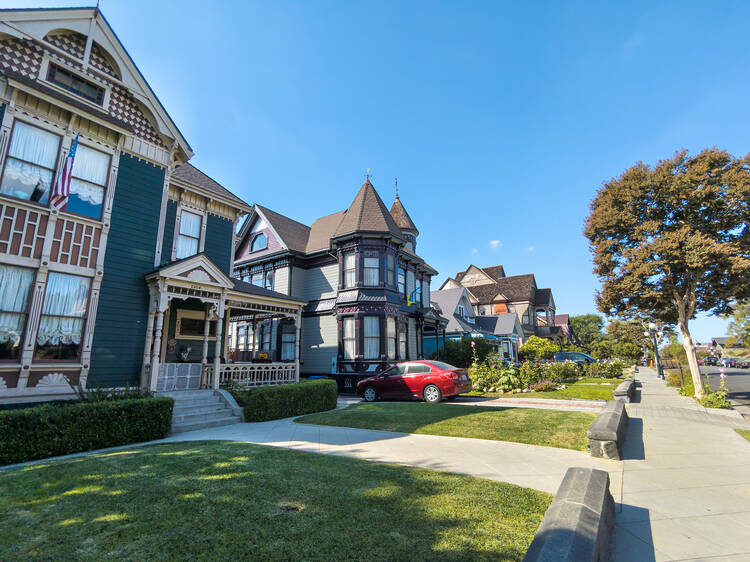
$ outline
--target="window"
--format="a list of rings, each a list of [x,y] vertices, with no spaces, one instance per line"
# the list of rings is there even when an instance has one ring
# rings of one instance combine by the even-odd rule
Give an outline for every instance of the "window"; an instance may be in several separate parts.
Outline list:
[[[274,273],[270,271],[265,273],[265,286],[264,288],[268,290],[273,290],[274,288]]]
[[[265,249],[267,248],[267,236],[263,233],[259,233],[261,234],[256,235],[252,242],[250,251],[253,252]]]
[[[239,325],[237,331],[237,349],[243,351],[247,349],[246,345],[247,327],[246,325]]]
[[[387,317],[386,327],[387,345],[387,355],[388,359],[396,359],[396,321],[394,317]]]
[[[422,307],[422,292],[421,283],[418,279],[416,282],[415,289],[415,295],[413,300],[415,305],[416,304]]]
[[[406,374],[415,374],[428,373],[431,371],[431,367],[429,365],[421,364],[411,364],[407,366]]]
[[[206,315],[205,311],[197,310],[178,309],[177,313],[175,333],[175,337],[179,339],[203,340],[204,336],[205,322]],[[216,335],[217,322],[214,320],[209,322],[209,339],[215,339]]]
[[[428,280],[422,280],[422,307],[430,307],[430,288]]]
[[[251,278],[251,283],[256,286],[261,287],[265,286],[264,285],[264,274],[261,272],[257,272],[259,273],[254,273]]]
[[[29,296],[34,277],[34,270],[0,264],[0,360],[17,360],[20,356],[20,349],[26,321]]]
[[[69,211],[97,219],[101,218],[103,201],[110,163],[110,155],[79,144],[76,150],[71,176],[70,193],[65,209]],[[200,234],[200,217],[198,217],[198,237]]]
[[[406,330],[402,329],[399,333],[399,358],[402,360],[406,359],[407,353],[407,335]]]
[[[260,327],[261,333],[261,349],[264,351],[270,351],[271,331],[271,327],[265,324]]]
[[[60,144],[60,136],[30,125],[20,121],[15,121],[0,188],[0,193],[22,199],[40,203],[47,204],[56,165]]]
[[[353,360],[355,356],[356,351],[355,328],[355,319],[352,317],[343,318],[343,353],[344,359]]]
[[[415,303],[414,289],[415,291],[415,275],[414,271],[409,270],[406,274],[406,289],[407,299]]]
[[[90,279],[78,276],[54,272],[50,272],[47,281],[44,303],[37,337],[35,358],[45,360],[75,360],[79,358],[90,283]]]
[[[354,253],[347,253],[344,257],[343,268],[344,266],[344,287],[349,288],[354,287],[356,282],[355,255]]]
[[[367,286],[377,286],[379,283],[379,270],[380,264],[378,258],[370,257],[366,257],[364,260],[364,284]]]
[[[405,274],[404,270],[400,267],[398,267],[398,288],[399,294],[404,295],[405,295],[406,286],[405,281]]]
[[[296,354],[296,328],[294,324],[288,323],[282,324],[281,345],[281,361],[294,361]]]
[[[530,325],[531,323],[531,313],[529,309],[528,308],[524,311],[522,319],[522,324],[526,325]]]
[[[366,316],[364,319],[364,359],[378,359],[380,355],[380,340],[379,317],[375,316]]]
[[[242,275],[242,281],[248,283],[250,283],[251,279],[250,275],[246,273]]]
[[[388,286],[395,286],[395,259],[393,254],[386,254],[386,272],[387,282]]]
[[[50,62],[47,74],[47,81],[98,105],[103,105],[105,89],[84,79],[61,67],[51,63]]]
[[[457,312],[460,317],[463,318],[465,317],[465,309],[463,305],[458,305],[457,308]]]
[[[188,257],[198,253],[201,230],[202,216],[188,211],[182,210],[180,220],[178,237],[175,257],[179,259]]]

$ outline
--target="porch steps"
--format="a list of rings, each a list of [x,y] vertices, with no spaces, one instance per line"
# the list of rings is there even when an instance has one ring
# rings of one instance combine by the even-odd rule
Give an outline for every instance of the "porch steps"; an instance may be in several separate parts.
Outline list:
[[[212,390],[194,390],[190,391],[174,391],[159,393],[160,396],[166,396],[174,399],[174,403],[172,423],[172,434],[235,424],[241,421],[240,417],[233,414],[232,410],[222,399],[218,393]]]

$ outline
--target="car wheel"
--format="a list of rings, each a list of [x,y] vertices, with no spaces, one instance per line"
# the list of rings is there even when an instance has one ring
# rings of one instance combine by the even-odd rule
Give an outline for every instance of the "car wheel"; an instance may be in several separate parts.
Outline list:
[[[442,398],[442,394],[439,388],[435,384],[430,384],[424,388],[423,393],[424,400],[429,403],[439,403]]]
[[[377,397],[377,392],[373,386],[369,386],[364,390],[363,395],[364,400],[368,402],[372,402],[376,401]]]

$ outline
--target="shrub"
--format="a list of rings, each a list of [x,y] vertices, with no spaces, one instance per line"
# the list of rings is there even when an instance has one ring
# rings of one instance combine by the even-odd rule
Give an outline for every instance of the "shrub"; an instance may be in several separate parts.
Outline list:
[[[712,408],[722,408],[727,409],[731,408],[731,403],[727,399],[725,393],[720,391],[707,393],[704,398],[700,400],[700,404],[705,407]]]
[[[528,387],[530,391],[537,392],[543,392],[556,390],[557,386],[554,382],[550,381],[543,381],[533,384]]]
[[[673,373],[673,372],[668,374],[667,379],[667,384],[668,386],[680,388],[682,385],[682,380],[679,373]]]
[[[584,372],[585,376],[595,378],[618,378],[622,376],[626,365],[623,360],[615,359],[610,360],[606,360],[588,364],[584,366]]]
[[[472,382],[473,388],[484,392],[491,391],[507,391],[521,387],[521,383],[518,373],[518,367],[505,361],[501,360],[497,354],[492,354],[483,362],[470,367],[469,372]]]
[[[551,340],[542,338],[535,336],[530,336],[524,344],[520,347],[519,352],[524,360],[537,360],[552,359],[554,353],[560,350],[559,346]]]
[[[234,389],[230,391],[244,411],[245,420],[257,422],[283,418],[334,409],[337,404],[337,386],[336,381],[329,379],[319,379],[306,382],[273,386],[262,386],[245,390],[238,390]]]
[[[488,341],[483,338],[477,338],[465,337],[459,340],[445,340],[445,349],[439,353],[436,352],[431,355],[431,359],[439,359],[457,367],[464,368],[470,367],[476,358],[477,362],[482,363],[492,353],[492,349]]]
[[[686,381],[685,384],[678,389],[678,393],[683,396],[692,397],[694,396],[695,392],[694,386],[692,381]]]
[[[548,379],[558,383],[568,379],[572,379],[578,377],[581,373],[577,363],[573,361],[567,361],[560,362],[554,362],[547,365],[547,369]]]
[[[532,384],[538,383],[547,378],[547,373],[545,368],[545,364],[528,361],[521,364],[519,375],[523,388],[527,388]]]
[[[80,402],[49,404],[23,409],[0,412],[0,464],[8,464],[97,449],[159,439],[167,436],[171,430],[173,402],[172,398],[160,397],[89,402]]]

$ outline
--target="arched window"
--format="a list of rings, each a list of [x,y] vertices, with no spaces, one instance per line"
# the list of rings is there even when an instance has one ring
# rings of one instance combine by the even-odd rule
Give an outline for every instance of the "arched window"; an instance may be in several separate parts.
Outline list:
[[[251,247],[251,252],[253,252],[267,248],[267,239],[266,234],[260,233],[253,239]]]

